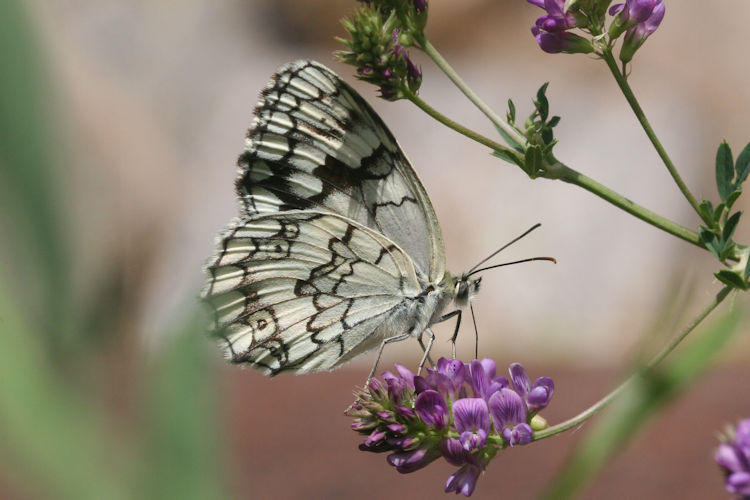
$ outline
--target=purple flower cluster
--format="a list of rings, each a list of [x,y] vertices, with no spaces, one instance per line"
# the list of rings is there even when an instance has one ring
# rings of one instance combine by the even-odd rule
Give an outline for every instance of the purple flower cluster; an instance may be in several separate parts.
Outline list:
[[[356,68],[358,78],[379,87],[381,97],[390,100],[400,99],[418,91],[422,81],[422,74],[420,69],[411,58],[406,48],[415,45],[415,33],[417,29],[412,26],[407,29],[402,18],[398,15],[391,4],[399,4],[400,8],[408,11],[407,19],[413,19],[413,24],[426,22],[427,2],[416,0],[407,4],[392,1],[368,2],[350,18],[343,21],[344,27],[351,36],[350,40],[339,39],[347,49],[337,52],[338,59]]]
[[[609,10],[609,14],[615,16],[609,30],[610,39],[615,39],[625,32],[623,43],[620,54],[620,59],[626,63],[630,61],[635,53],[645,41],[660,25],[665,14],[665,5],[663,0],[627,0],[626,2],[613,5]]]
[[[548,405],[554,392],[554,384],[551,378],[541,377],[532,384],[523,367],[515,362],[509,369],[510,378],[496,375],[496,365],[491,359],[475,360],[470,363],[440,358],[435,369],[428,369],[426,376],[417,376],[401,365],[396,365],[396,373],[385,372],[380,379],[374,378],[357,394],[358,398],[348,414],[356,419],[351,429],[367,436],[360,446],[361,451],[391,452],[386,461],[402,473],[414,472],[441,457],[459,468],[446,482],[445,491],[471,495],[480,474],[498,451],[508,446],[523,445],[532,441],[533,431],[546,428],[546,421],[535,414]]]
[[[581,21],[571,13],[564,11],[565,0],[527,0],[528,2],[545,10],[547,14],[537,19],[535,25],[530,29],[541,49],[549,53],[589,53],[593,51],[593,47],[590,41],[569,31],[571,28],[580,27]]]
[[[750,419],[743,419],[736,427],[730,431],[718,448],[715,454],[715,459],[726,475],[725,487],[728,492],[739,495],[744,499],[750,499]]]

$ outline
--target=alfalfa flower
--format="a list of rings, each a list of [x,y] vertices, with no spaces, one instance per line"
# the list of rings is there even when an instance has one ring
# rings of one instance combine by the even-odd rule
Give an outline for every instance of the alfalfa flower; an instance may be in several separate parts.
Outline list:
[[[665,5],[663,0],[628,0],[624,3],[616,4],[609,9],[609,13],[615,16],[609,28],[608,32],[610,39],[614,40],[624,32],[625,34],[619,56],[621,61],[626,63],[632,60],[634,54],[651,34],[659,27],[665,14]]]
[[[528,2],[546,10],[546,15],[539,17],[531,29],[533,35],[542,50],[549,53],[591,53],[595,48],[588,39],[569,31],[577,27],[584,27],[585,21],[564,9],[565,0],[527,0]]]
[[[744,419],[734,428],[730,428],[722,438],[722,442],[717,449],[714,458],[722,470],[725,476],[725,487],[727,491],[744,499],[750,499],[750,419]]]
[[[471,495],[481,474],[498,451],[511,446],[529,444],[533,439],[533,431],[544,428],[543,418],[532,422],[537,412],[546,407],[552,396],[554,385],[549,377],[542,377],[532,384],[521,364],[514,363],[509,370],[510,378],[496,375],[496,365],[491,359],[475,360],[469,363],[441,358],[434,369],[427,369],[425,376],[416,376],[402,365],[396,365],[395,372],[385,372],[380,379],[374,377],[357,395],[357,399],[348,414],[356,418],[351,428],[365,436],[360,450],[375,452],[389,452],[387,462],[402,473],[414,472],[441,457],[458,468],[445,483],[445,491]]]

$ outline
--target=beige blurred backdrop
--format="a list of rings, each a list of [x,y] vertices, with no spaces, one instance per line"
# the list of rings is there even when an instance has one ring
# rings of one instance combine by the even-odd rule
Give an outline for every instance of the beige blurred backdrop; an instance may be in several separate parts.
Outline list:
[[[359,89],[387,122],[423,180],[442,225],[450,270],[458,274],[538,221],[543,226],[495,259],[499,262],[540,255],[555,256],[559,264],[536,262],[486,272],[475,307],[480,335],[480,356],[494,356],[500,366],[520,360],[533,376],[554,376],[558,392],[545,414],[552,423],[568,418],[606,394],[644,353],[656,349],[720,288],[711,274],[718,269],[711,256],[645,224],[573,186],[541,179],[532,181],[518,169],[491,157],[487,150],[438,125],[408,102],[387,103],[351,77],[352,70],[333,61],[334,37],[345,35],[337,20],[357,5],[351,0],[208,1],[35,0],[30,3],[48,60],[65,135],[63,156],[71,158],[63,180],[64,214],[73,237],[77,299],[85,304],[114,289],[111,311],[101,311],[102,334],[120,333],[126,348],[117,343],[100,383],[118,415],[138,414],[128,390],[144,359],[194,306],[203,283],[202,266],[213,250],[215,233],[238,211],[233,189],[237,159],[260,90],[279,65],[298,58],[317,58]],[[645,206],[693,229],[699,222],[659,161],[603,63],[590,56],[547,55],[538,48],[528,29],[542,11],[523,0],[431,0],[427,34],[470,85],[500,114],[511,97],[524,118],[538,87],[548,80],[552,112],[564,118],[556,130],[558,159]],[[219,365],[221,439],[228,443],[227,475],[237,498],[330,498],[435,497],[454,468],[444,464],[402,477],[385,464],[384,456],[356,453],[357,439],[340,411],[349,403],[353,385],[362,382],[373,358],[371,354],[332,374],[266,379],[255,372]],[[718,143],[725,137],[737,154],[750,138],[750,71],[745,52],[750,1],[668,0],[665,21],[636,56],[630,80],[654,127],[695,195],[714,198],[713,161]],[[729,421],[750,414],[746,395],[748,335],[738,335],[724,366],[708,375],[609,465],[585,498],[721,498],[722,480],[711,459],[716,430]],[[550,478],[583,433],[570,432],[498,459],[480,481],[474,498],[530,498]],[[421,96],[447,115],[492,137],[493,128],[426,58],[416,54],[425,74]],[[421,352],[414,341],[386,350],[382,369],[396,361],[413,366]],[[459,346],[465,360],[473,353],[473,332],[466,316]],[[448,354],[452,323],[437,327],[437,353]],[[750,238],[746,220],[736,235],[740,243]],[[115,391],[107,384],[112,380],[125,382]]]
[[[358,88],[391,127],[427,187],[444,231],[449,269],[458,274],[537,221],[543,227],[503,253],[496,262],[538,255],[556,256],[559,264],[533,263],[487,272],[475,304],[482,352],[526,360],[542,359],[607,366],[629,360],[643,335],[653,335],[667,296],[677,300],[677,322],[717,290],[714,261],[706,254],[635,219],[577,188],[553,181],[528,179],[519,169],[492,158],[487,150],[438,125],[408,102],[390,103],[376,99],[374,89],[353,80],[351,69],[333,61],[334,37],[344,35],[337,19],[354,9],[356,2],[336,0],[129,2],[35,1],[36,20],[49,55],[74,161],[66,181],[67,211],[77,238],[79,290],[84,297],[102,275],[124,271],[126,315],[146,346],[158,340],[172,320],[194,300],[202,285],[201,265],[213,250],[214,235],[238,210],[233,192],[236,159],[260,89],[278,66],[296,58],[314,58],[330,66]],[[691,228],[698,222],[653,151],[603,63],[589,56],[547,55],[538,49],[528,29],[541,10],[522,1],[434,1],[427,34],[466,80],[497,111],[503,113],[509,97],[525,117],[536,89],[548,80],[552,112],[564,117],[556,131],[559,159],[639,203]],[[630,80],[657,132],[695,194],[714,198],[713,159],[718,142],[725,137],[737,153],[750,137],[749,66],[743,55],[750,4],[743,0],[718,1],[708,10],[700,0],[670,1],[664,24],[636,56]],[[418,57],[425,73],[422,96],[444,113],[490,136],[493,128],[425,57]],[[461,346],[466,355],[473,350],[473,332],[466,321]],[[389,351],[388,358],[419,353],[414,343]],[[440,339],[449,337],[451,324],[437,328]],[[750,235],[740,228],[739,242]]]

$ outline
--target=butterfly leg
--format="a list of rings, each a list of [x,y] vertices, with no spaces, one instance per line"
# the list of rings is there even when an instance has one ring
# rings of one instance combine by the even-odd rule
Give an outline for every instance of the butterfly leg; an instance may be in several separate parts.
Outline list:
[[[381,356],[384,349],[387,344],[404,340],[408,338],[412,335],[410,330],[409,332],[391,337],[387,338],[382,341],[376,357],[375,361],[364,385],[364,387],[367,387],[371,379],[374,375],[376,371]]]
[[[417,338],[420,346],[427,357],[426,358],[430,365],[434,367],[434,363],[430,356],[429,355],[429,349],[424,346],[423,339],[424,332],[422,332]]]
[[[456,324],[453,335],[451,339],[452,345],[452,355],[453,359],[456,359],[456,341],[458,334],[461,322],[462,313],[461,309],[457,309],[440,317],[435,323],[442,322],[447,320],[455,316],[457,316]]]
[[[430,328],[426,328],[426,329],[423,333],[427,334],[429,338],[428,343],[425,349],[423,345],[424,354],[418,366],[417,375],[420,375],[425,363],[428,358],[429,360],[429,354],[435,339],[435,335]],[[420,334],[419,339],[421,346],[422,344],[422,334]],[[433,362],[430,360],[431,364]]]

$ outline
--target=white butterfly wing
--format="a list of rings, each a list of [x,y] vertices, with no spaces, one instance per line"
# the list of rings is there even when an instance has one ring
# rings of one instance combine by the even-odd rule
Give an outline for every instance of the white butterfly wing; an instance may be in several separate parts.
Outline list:
[[[437,219],[422,184],[390,132],[368,104],[354,90],[324,66],[307,60],[286,65],[275,75],[264,90],[239,163],[240,170],[236,186],[241,202],[241,215],[221,234],[218,251],[207,267],[208,282],[202,294],[214,311],[213,332],[225,343],[227,356],[235,363],[247,363],[272,375],[284,371],[306,372],[331,369],[379,345],[386,338],[406,333],[419,334],[449,298],[450,291],[435,300],[436,285],[446,279],[443,244]],[[425,306],[427,289],[431,295],[431,306]]]
[[[219,251],[207,268],[210,278],[204,296],[214,308],[214,332],[224,341],[227,356],[235,363],[248,363],[272,375],[288,369],[299,373],[331,369],[376,346],[395,328],[408,329],[407,313],[421,290],[410,258],[386,238],[359,224],[335,214],[310,211],[291,211],[281,214],[271,214],[236,220],[222,235]]]
[[[247,215],[278,212],[293,209],[331,211],[361,223],[384,235],[399,245],[410,256],[423,283],[439,283],[445,272],[445,256],[440,228],[425,189],[388,128],[367,103],[347,84],[325,66],[311,61],[298,61],[282,67],[266,87],[256,111],[255,124],[248,133],[246,149],[239,159],[240,173],[236,186]]]

